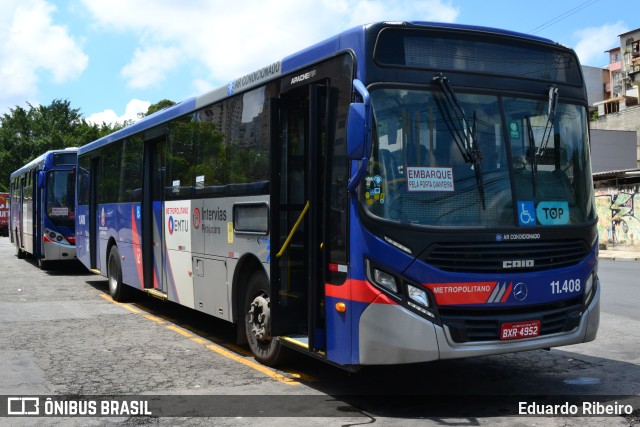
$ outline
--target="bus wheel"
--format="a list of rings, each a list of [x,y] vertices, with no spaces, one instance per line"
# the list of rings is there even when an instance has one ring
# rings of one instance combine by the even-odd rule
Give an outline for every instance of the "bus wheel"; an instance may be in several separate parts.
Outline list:
[[[16,255],[18,259],[24,259],[25,257],[25,252],[20,249],[19,246],[16,245]]]
[[[38,267],[42,270],[47,270],[49,267],[49,262],[46,261],[40,257],[39,257],[37,261],[38,263]]]
[[[107,266],[107,275],[110,295],[114,301],[124,301],[127,297],[127,290],[122,281],[122,271],[120,257],[118,248],[114,245],[111,249],[109,254]]]
[[[256,361],[269,366],[275,366],[285,361],[287,349],[284,349],[276,337],[271,337],[271,330],[269,286],[268,281],[264,274],[260,272],[256,272],[251,276],[245,296],[244,313],[245,311],[245,330],[247,341]]]

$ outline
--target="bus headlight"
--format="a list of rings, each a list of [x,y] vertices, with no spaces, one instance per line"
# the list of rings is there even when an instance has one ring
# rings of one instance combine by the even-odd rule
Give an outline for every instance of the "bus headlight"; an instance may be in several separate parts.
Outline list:
[[[367,267],[367,275],[370,282],[376,285],[394,293],[398,294],[398,288],[396,280],[394,276],[379,269],[370,265],[369,260],[366,261]]]
[[[395,278],[391,275],[375,268],[373,269],[374,275],[374,282],[379,285],[397,294],[397,286]]]
[[[42,238],[44,242],[49,242],[60,243],[69,245],[70,243],[66,240],[64,236],[54,231],[47,228],[45,228],[43,233]]]
[[[435,318],[435,315],[430,308],[429,298],[426,291],[416,286],[406,284],[408,298],[407,301],[408,306],[432,318]]]
[[[416,287],[411,285],[407,285],[408,295],[410,299],[416,302],[425,307],[429,307],[428,298],[425,291]]]
[[[591,273],[585,282],[584,289],[584,295],[583,300],[585,307],[588,306],[592,299],[594,294],[594,289],[595,273]]]

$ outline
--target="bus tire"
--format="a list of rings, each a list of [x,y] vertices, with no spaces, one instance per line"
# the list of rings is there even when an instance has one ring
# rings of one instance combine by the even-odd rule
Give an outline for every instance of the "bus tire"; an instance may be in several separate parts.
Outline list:
[[[107,265],[107,276],[110,295],[114,301],[120,302],[126,300],[128,296],[128,290],[122,279],[122,271],[119,250],[115,245],[110,249]]]
[[[288,357],[288,350],[282,346],[277,337],[272,337],[270,331],[270,308],[269,285],[268,280],[263,272],[255,272],[249,280],[244,300],[245,326],[245,332],[248,344],[256,360],[261,363],[268,366],[276,366],[283,363]]]
[[[15,244],[16,252],[16,257],[19,259],[24,259],[25,257],[25,253],[20,248],[20,246],[16,238]],[[18,236],[18,233],[16,228],[15,234],[16,233],[15,235]]]
[[[49,267],[49,262],[45,261],[42,257],[39,257],[37,261],[38,265],[38,267],[42,270],[47,270]]]

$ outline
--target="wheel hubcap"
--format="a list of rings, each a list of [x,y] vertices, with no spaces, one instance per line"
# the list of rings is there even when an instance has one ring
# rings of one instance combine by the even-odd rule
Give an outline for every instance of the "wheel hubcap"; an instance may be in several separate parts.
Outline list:
[[[269,328],[270,322],[270,315],[269,302],[268,298],[263,295],[258,295],[252,302],[249,309],[249,321],[252,333],[259,341],[269,341],[272,339]]]
[[[117,277],[115,277],[115,271],[114,273],[115,263],[112,256],[109,260],[108,269],[108,279],[109,287],[111,291],[115,291],[115,290],[117,286]]]

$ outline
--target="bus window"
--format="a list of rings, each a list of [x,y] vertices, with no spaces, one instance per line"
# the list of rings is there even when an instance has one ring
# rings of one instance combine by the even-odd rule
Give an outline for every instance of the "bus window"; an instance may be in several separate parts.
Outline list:
[[[74,199],[75,195],[75,171],[67,170],[48,171],[47,184],[46,210],[47,214],[53,223],[58,225],[62,225],[67,223],[72,224],[75,217],[74,213],[75,203]]]

